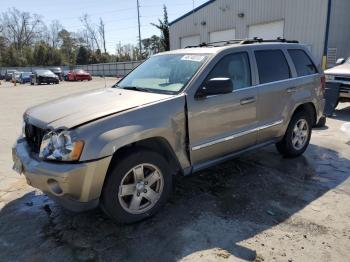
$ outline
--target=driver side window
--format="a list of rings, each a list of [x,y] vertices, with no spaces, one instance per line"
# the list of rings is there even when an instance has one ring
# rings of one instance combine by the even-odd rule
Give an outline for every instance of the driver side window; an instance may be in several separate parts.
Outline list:
[[[251,72],[248,53],[244,52],[240,52],[242,53],[237,53],[228,55],[223,58],[217,63],[213,69],[209,74],[206,80],[207,81],[213,78],[228,78],[232,80],[234,90],[238,90],[244,88],[252,86],[251,76]]]

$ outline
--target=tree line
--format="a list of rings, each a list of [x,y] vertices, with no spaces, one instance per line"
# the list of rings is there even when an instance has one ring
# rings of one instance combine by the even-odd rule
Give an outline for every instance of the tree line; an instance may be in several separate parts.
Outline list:
[[[159,19],[157,24],[151,23],[160,30],[160,36],[155,35],[141,40],[142,46],[142,50],[132,44],[123,45],[116,42],[116,50],[114,54],[110,54],[106,47],[106,33],[104,21],[101,17],[98,24],[94,24],[88,14],[84,14],[80,19],[82,29],[77,32],[68,31],[58,20],[54,20],[48,25],[45,24],[41,16],[39,15],[21,11],[15,8],[10,9],[5,12],[0,13],[0,66],[44,66],[88,64],[136,60],[142,60],[153,54],[160,52],[169,50],[169,31],[168,16],[166,7],[164,5],[164,10],[163,19]]]

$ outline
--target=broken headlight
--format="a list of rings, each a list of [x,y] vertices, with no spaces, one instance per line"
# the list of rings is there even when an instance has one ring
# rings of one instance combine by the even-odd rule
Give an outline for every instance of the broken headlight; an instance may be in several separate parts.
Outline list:
[[[80,140],[81,141],[73,141],[68,131],[52,131],[44,135],[40,148],[39,157],[43,159],[53,160],[68,161],[75,161],[79,160],[81,154],[84,146],[84,142]]]

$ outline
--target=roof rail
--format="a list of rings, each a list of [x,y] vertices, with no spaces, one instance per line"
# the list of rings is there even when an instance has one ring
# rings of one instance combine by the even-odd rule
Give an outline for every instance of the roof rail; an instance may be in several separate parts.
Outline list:
[[[187,48],[206,47],[214,47],[218,46],[217,44],[231,45],[232,44],[239,44],[246,45],[244,44],[264,43],[269,43],[267,42],[274,43],[299,43],[299,41],[295,40],[287,40],[284,38],[278,37],[277,39],[267,40],[266,40],[262,38],[255,37],[252,39],[233,39],[231,40],[219,41],[207,43],[204,42],[198,45],[188,46],[184,47]]]
[[[233,40],[228,40],[212,42],[206,43],[204,42],[198,45],[188,46],[184,47],[187,48],[204,47],[213,47],[218,46],[215,44],[222,44],[226,45],[233,44],[238,44],[242,42],[244,40],[240,39],[231,39]]]
[[[255,37],[252,39],[247,39],[242,41],[241,44],[245,44],[262,43],[266,42],[279,43],[299,43],[299,41],[295,40],[287,40],[284,38],[279,37],[276,39],[274,39],[266,40],[262,38]]]

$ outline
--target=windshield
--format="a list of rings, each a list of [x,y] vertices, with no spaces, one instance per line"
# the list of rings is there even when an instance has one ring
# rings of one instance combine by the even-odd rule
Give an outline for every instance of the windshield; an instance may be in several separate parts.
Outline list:
[[[118,83],[115,87],[126,89],[131,89],[148,92],[175,94],[183,89],[206,60],[207,55],[191,55],[177,54],[175,55],[160,55],[151,57],[143,63]]]
[[[22,72],[22,76],[30,76],[32,74],[29,72]]]

